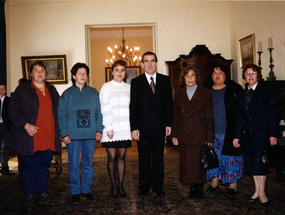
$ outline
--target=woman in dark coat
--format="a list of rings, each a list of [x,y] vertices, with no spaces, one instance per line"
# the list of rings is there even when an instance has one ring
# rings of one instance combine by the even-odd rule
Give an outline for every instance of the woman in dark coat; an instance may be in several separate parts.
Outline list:
[[[213,146],[219,159],[219,167],[213,169],[207,170],[207,181],[212,180],[208,190],[210,192],[216,191],[219,186],[218,183],[220,179],[223,184],[229,183],[229,193],[233,195],[237,192],[237,182],[242,176],[243,168],[242,153],[240,148],[235,148],[232,143],[234,138],[237,112],[238,112],[237,97],[238,93],[244,89],[241,86],[233,81],[231,81],[227,70],[223,64],[215,64],[209,77],[209,86],[212,93],[215,128],[215,138]]]
[[[190,194],[189,198],[195,198],[199,199],[203,197],[203,187],[206,180],[206,172],[200,166],[200,158],[202,149],[205,143],[211,145],[214,140],[214,125],[213,114],[212,97],[210,91],[197,84],[199,83],[196,69],[192,67],[187,67],[184,72],[182,78],[184,87],[176,92],[174,103],[174,115],[172,135],[174,146],[179,144],[180,154],[180,182],[183,184],[190,184]]]
[[[255,186],[255,193],[247,200],[250,202],[254,202],[259,198],[262,206],[269,206],[269,201],[265,194],[265,184],[267,172],[267,167],[261,161],[264,150],[270,145],[277,145],[278,125],[277,108],[275,95],[271,86],[264,82],[260,81],[262,78],[261,70],[257,65],[249,64],[243,70],[243,79],[245,79],[248,85],[242,92],[239,97],[239,112],[237,122],[237,127],[235,137],[232,144],[236,147],[240,147],[242,143],[244,150],[245,171],[253,175]]]
[[[48,199],[47,189],[48,169],[50,167],[52,158],[53,152],[61,150],[61,146],[59,134],[58,119],[58,111],[57,109],[59,96],[55,87],[45,81],[46,73],[46,65],[41,61],[37,61],[31,65],[30,74],[31,80],[26,83],[19,85],[14,92],[10,102],[9,113],[12,123],[12,144],[11,150],[12,154],[19,155],[21,178],[26,198],[25,197],[26,202],[25,205],[27,210],[32,210],[35,201],[42,204],[50,205],[52,204]]]

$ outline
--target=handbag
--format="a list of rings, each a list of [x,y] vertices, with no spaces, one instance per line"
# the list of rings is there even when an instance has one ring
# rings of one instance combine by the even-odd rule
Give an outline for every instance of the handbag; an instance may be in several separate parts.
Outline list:
[[[200,164],[202,169],[207,170],[215,168],[219,166],[219,163],[217,154],[215,152],[213,147],[212,146],[208,146],[208,144],[205,144],[204,149],[203,147],[200,159]]]
[[[277,145],[273,146],[268,146],[263,152],[261,160],[262,164],[268,168],[272,168],[277,167],[279,159],[280,159],[280,147]]]

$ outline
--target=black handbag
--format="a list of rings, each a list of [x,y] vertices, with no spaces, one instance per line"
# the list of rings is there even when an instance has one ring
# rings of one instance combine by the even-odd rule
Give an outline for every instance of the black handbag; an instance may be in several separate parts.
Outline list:
[[[266,166],[268,168],[273,168],[277,167],[278,162],[280,158],[279,154],[280,150],[279,146],[277,145],[273,146],[268,146],[263,152],[262,158],[261,160],[262,164]]]
[[[208,144],[205,144],[204,148],[202,150],[201,156],[200,160],[201,168],[207,170],[215,168],[219,166],[219,163],[217,154],[215,152],[213,147],[212,146],[208,146]]]

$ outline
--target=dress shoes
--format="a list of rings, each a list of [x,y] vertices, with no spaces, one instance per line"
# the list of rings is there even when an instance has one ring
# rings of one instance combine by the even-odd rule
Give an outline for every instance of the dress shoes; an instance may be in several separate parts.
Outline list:
[[[74,205],[78,205],[79,203],[79,196],[81,195],[77,194],[79,195],[72,195],[71,199],[71,203]]]
[[[119,196],[123,198],[126,198],[127,196],[127,195],[123,187],[117,187],[117,191]]]
[[[253,198],[250,196],[247,200],[247,202],[256,202],[259,198],[260,197],[254,198]]]
[[[41,204],[47,206],[55,206],[55,202],[50,201],[47,193],[42,193],[38,195],[38,199],[37,200],[38,204]]]
[[[148,193],[145,191],[140,191],[139,196],[140,197],[146,197]]]
[[[219,185],[215,187],[211,186],[209,186],[207,190],[208,192],[213,193],[217,190],[219,189]]]
[[[233,189],[230,188],[228,191],[229,194],[233,196],[237,194],[237,191]]]
[[[12,175],[9,170],[9,167],[3,167],[1,170],[1,174],[4,175]]]
[[[26,196],[25,199],[25,208],[27,211],[31,211],[34,207],[35,203],[34,205],[34,195],[28,195],[30,196]]]
[[[268,207],[269,207],[271,203],[270,203],[269,199],[267,202],[261,203],[262,206],[267,208]]]
[[[165,196],[165,192],[162,190],[158,191],[156,191],[157,197],[164,198]]]
[[[87,194],[82,194],[83,198],[90,201],[94,201],[95,202],[96,201],[93,197],[91,193],[85,193]]]

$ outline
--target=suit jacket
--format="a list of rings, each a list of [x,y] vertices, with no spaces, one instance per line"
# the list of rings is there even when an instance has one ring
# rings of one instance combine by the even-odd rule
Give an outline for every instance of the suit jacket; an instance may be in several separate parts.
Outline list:
[[[3,101],[2,112],[2,119],[4,124],[6,128],[6,129],[10,131],[11,129],[11,121],[9,115],[9,111],[10,97],[6,96],[5,97]]]
[[[131,130],[140,130],[140,137],[153,137],[159,135],[165,135],[165,128],[172,125],[172,114],[173,109],[172,102],[172,97],[170,81],[169,77],[161,74],[157,73],[156,84],[156,91],[154,95],[145,75],[145,73],[131,80],[131,91],[130,112],[130,116]]]
[[[235,137],[240,139],[241,143],[250,142],[256,143],[258,142],[269,143],[269,137],[278,137],[278,120],[277,105],[274,91],[272,87],[267,83],[263,82],[259,82],[253,94],[249,107],[248,111],[245,110],[245,98],[247,89],[243,90],[238,96],[239,110],[236,129]]]

